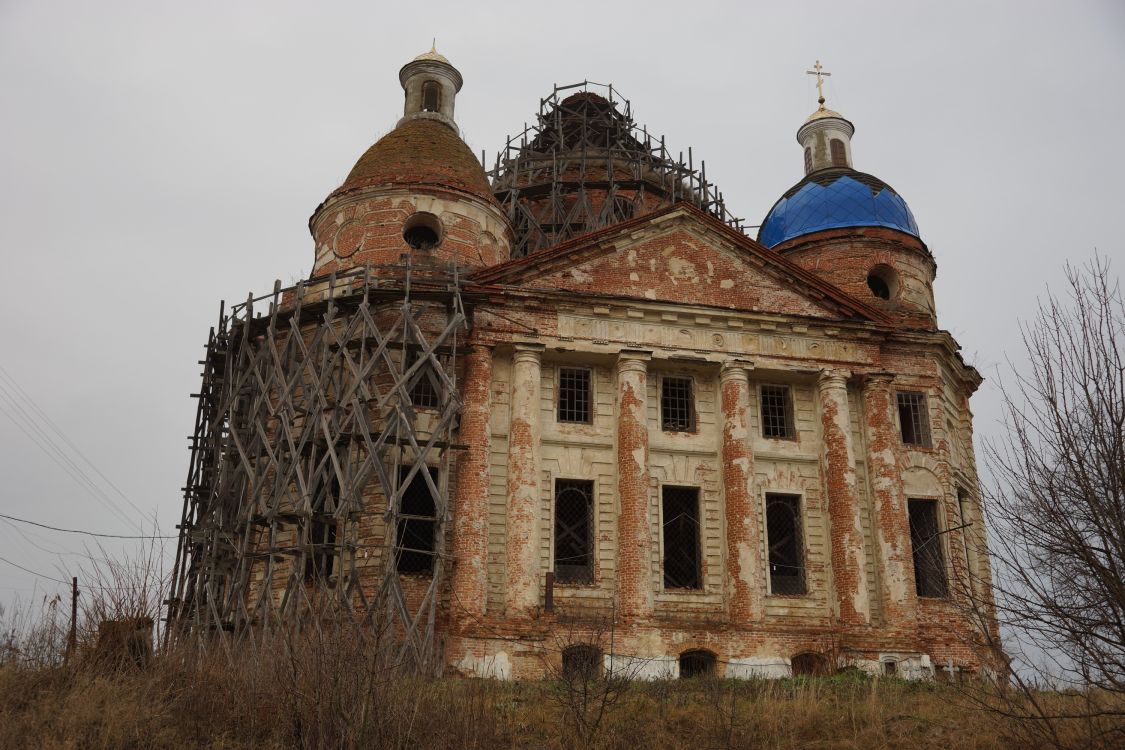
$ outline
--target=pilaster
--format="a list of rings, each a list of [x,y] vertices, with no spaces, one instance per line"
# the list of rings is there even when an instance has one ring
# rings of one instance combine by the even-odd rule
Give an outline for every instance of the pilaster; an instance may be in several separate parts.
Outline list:
[[[750,445],[749,411],[750,407],[749,363],[736,361],[724,364],[720,375],[722,440],[721,449],[723,477],[726,541],[726,594],[729,617],[733,624],[745,623],[763,617],[763,585],[762,536],[753,487],[753,456]]]
[[[643,618],[652,615],[654,598],[652,570],[652,554],[653,544],[650,519],[649,439],[647,421],[647,364],[651,353],[624,349],[620,354],[617,365],[618,392],[617,459],[619,507],[618,582],[619,609],[624,617]]]
[[[509,427],[506,579],[505,600],[508,614],[531,613],[539,603],[540,568],[538,550],[538,534],[540,462],[540,382],[542,344],[517,344],[513,357],[510,406],[511,414]]]

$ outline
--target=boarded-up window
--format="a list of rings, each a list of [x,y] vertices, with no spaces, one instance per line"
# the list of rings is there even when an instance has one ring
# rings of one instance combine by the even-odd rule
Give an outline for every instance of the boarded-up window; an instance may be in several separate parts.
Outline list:
[[[591,386],[591,373],[589,369],[568,367],[559,367],[558,401],[558,422],[589,423],[591,419],[591,405],[592,401]]]
[[[436,468],[424,468],[415,473],[402,495],[396,538],[397,571],[405,573],[432,573],[435,547],[436,507],[433,494],[423,472],[427,471],[436,490],[438,486],[438,472]],[[406,481],[410,471],[410,467],[401,467],[400,472],[400,485]]]
[[[423,84],[422,91],[422,111],[436,112],[440,111],[441,103],[441,88],[439,83],[434,81],[428,81]]]
[[[665,588],[697,589],[702,588],[700,549],[700,513],[698,488],[666,486],[662,488],[663,534],[663,576]]]
[[[793,439],[795,436],[791,390],[788,386],[776,385],[762,385],[760,393],[762,431],[763,437],[775,439]]]
[[[834,167],[847,167],[846,147],[843,141],[839,139],[831,139],[830,144],[831,159]]]
[[[804,594],[806,590],[800,506],[800,497],[794,495],[766,494],[766,515],[769,556],[770,590],[773,594],[785,595]]]
[[[682,377],[666,376],[661,379],[661,419],[662,429],[666,431],[694,431],[694,409],[693,382],[690,377]]]
[[[947,592],[947,581],[937,515],[938,505],[936,501],[910,499],[908,503],[912,549],[917,595],[924,597],[944,597]]]
[[[312,514],[309,523],[308,551],[305,560],[304,577],[306,581],[331,578],[334,569],[337,523],[335,512],[339,497],[339,482],[334,476],[330,481],[322,482],[314,492],[310,505]]]
[[[592,512],[594,487],[592,481],[559,479],[555,483],[555,549],[554,556],[556,579],[559,583],[593,583],[593,553]]]
[[[897,403],[901,434],[903,444],[927,448],[931,447],[930,427],[925,394],[918,392],[898,392],[897,397]]]

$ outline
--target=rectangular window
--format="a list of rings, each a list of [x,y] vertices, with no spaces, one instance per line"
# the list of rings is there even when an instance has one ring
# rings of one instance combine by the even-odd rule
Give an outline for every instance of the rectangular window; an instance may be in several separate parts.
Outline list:
[[[401,467],[399,475],[401,498],[396,537],[396,569],[402,573],[432,573],[435,548],[436,504],[423,472],[427,470],[434,486],[438,488],[438,472],[436,468],[420,469],[403,490],[402,485],[409,475],[410,467]]]
[[[668,589],[702,589],[700,550],[700,513],[698,488],[664,486],[662,490],[663,534],[663,573],[664,587]]]
[[[773,594],[785,595],[806,594],[806,589],[802,532],[800,495],[766,494],[766,517],[769,558],[770,590]]]
[[[661,379],[661,413],[662,429],[666,431],[694,431],[695,423],[693,389],[693,380],[689,377],[680,377],[666,376]]]
[[[583,368],[559,367],[558,397],[558,422],[590,423],[592,398],[591,389],[591,370]]]
[[[409,390],[411,402],[415,408],[427,408],[436,409],[440,407],[440,402],[432,362],[428,361],[419,367],[414,376],[414,380]],[[421,356],[417,353],[409,349],[405,361],[408,370]]]
[[[775,439],[794,439],[795,435],[791,390],[788,386],[768,385],[762,385],[760,393],[762,431],[763,437]]]
[[[557,583],[593,583],[593,544],[592,513],[594,486],[593,481],[557,479],[555,483],[554,564]]]
[[[332,576],[334,568],[337,523],[335,513],[339,492],[339,483],[334,477],[330,482],[323,484],[315,491],[311,506],[312,513],[309,525],[309,550],[305,560],[304,578],[307,582],[318,578],[327,579]]]
[[[918,500],[910,499],[908,505],[912,549],[917,595],[923,597],[944,597],[947,592],[947,584],[938,519],[938,502],[931,500]]]
[[[897,404],[899,416],[901,435],[903,444],[927,448],[931,447],[930,427],[925,394],[918,392],[898,392],[897,397]]]

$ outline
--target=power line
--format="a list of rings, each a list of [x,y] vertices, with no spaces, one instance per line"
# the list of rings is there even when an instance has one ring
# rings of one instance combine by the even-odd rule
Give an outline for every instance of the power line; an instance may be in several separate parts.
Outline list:
[[[5,558],[0,555],[0,561],[7,563],[23,571],[38,577],[58,583],[66,585],[70,585],[70,582],[37,572]]]
[[[60,532],[82,534],[90,536],[104,538],[127,539],[174,539],[179,537],[171,535],[126,535],[99,533],[82,530],[56,527],[0,513],[0,517],[11,521],[15,521],[51,530]]]

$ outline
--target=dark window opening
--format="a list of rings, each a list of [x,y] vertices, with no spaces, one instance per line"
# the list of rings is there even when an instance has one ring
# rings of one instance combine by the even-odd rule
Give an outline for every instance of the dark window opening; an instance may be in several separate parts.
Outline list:
[[[936,501],[928,500],[908,500],[912,553],[915,571],[916,593],[922,597],[943,597],[947,594],[946,574],[937,514],[938,505]]]
[[[679,670],[681,679],[688,679],[714,676],[717,662],[715,654],[701,649],[685,651],[679,658]]]
[[[912,445],[927,448],[931,448],[930,428],[925,394],[918,392],[898,392],[897,397],[897,405],[898,409],[902,442],[907,445]]]
[[[425,468],[418,471],[403,490],[402,486],[410,472],[410,467],[401,467],[399,476],[401,500],[396,538],[397,570],[402,573],[432,573],[435,548],[436,504],[423,472],[427,470],[436,489],[438,485],[438,471],[434,468]]]
[[[428,81],[423,83],[422,92],[422,110],[430,112],[439,112],[441,100],[441,88],[439,83],[434,81]]]
[[[559,371],[558,402],[558,422],[590,423],[591,419],[591,371],[583,368],[561,367]]]
[[[428,361],[419,367],[414,376],[414,380],[409,391],[410,399],[413,406],[417,408],[427,408],[436,409],[440,407],[440,402],[435,373],[434,375],[432,362]],[[420,357],[417,353],[407,349],[406,366],[405,371],[414,365]]]
[[[846,150],[845,145],[841,139],[831,139],[830,144],[831,159],[833,166],[840,167],[846,167],[847,163]]]
[[[593,542],[592,526],[593,482],[585,480],[568,480],[560,479],[555,481],[555,541],[554,566],[557,583],[593,583]]]
[[[884,675],[890,677],[896,676],[897,672],[897,662],[893,661],[885,661],[883,664]]]
[[[890,300],[890,288],[887,282],[881,277],[875,274],[869,274],[867,277],[867,284],[873,295],[885,300]]]
[[[307,582],[317,579],[328,579],[332,576],[334,568],[337,527],[335,512],[340,494],[338,481],[334,476],[331,481],[322,485],[315,491],[311,504],[312,513],[309,528],[309,550],[305,560],[304,578]]]
[[[761,408],[762,430],[763,437],[777,439],[793,439],[795,435],[791,391],[788,386],[762,385],[761,390]]]
[[[791,657],[791,669],[793,676],[829,676],[832,672],[830,662],[825,655],[813,652],[804,652]]]
[[[691,377],[674,377],[668,376],[661,379],[661,413],[662,429],[666,431],[694,431],[694,422],[693,383]]]
[[[562,653],[562,678],[568,680],[585,680],[597,677],[601,674],[603,658],[601,650],[596,646],[589,644],[575,644],[565,648]]]
[[[805,572],[803,561],[803,551],[800,506],[800,497],[792,495],[766,494],[766,517],[769,558],[770,589],[772,594],[789,595],[806,594]]]
[[[409,246],[416,250],[428,250],[434,248],[438,243],[439,239],[439,235],[433,228],[420,224],[406,229],[403,235],[404,239]]]
[[[699,488],[665,486],[662,491],[663,533],[664,551],[663,555],[664,587],[671,589],[702,589],[700,551],[700,523]]]
[[[804,162],[805,174],[809,174],[812,170],[812,151],[811,147],[806,147],[804,151]]]

